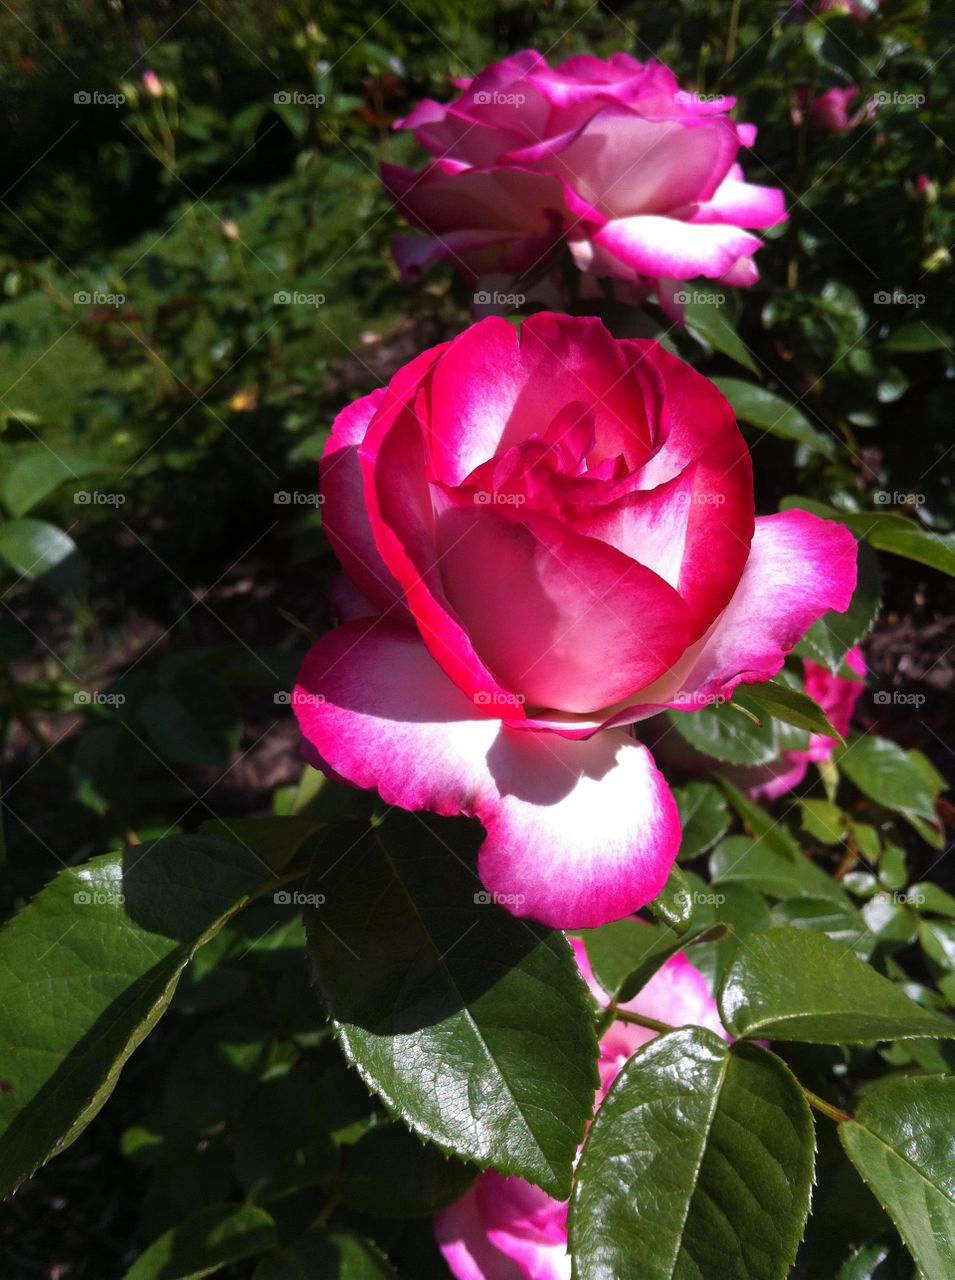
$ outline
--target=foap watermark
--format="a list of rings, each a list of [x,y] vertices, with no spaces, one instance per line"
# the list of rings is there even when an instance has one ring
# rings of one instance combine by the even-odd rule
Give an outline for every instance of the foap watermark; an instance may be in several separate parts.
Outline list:
[[[101,706],[116,708],[123,706],[126,701],[126,695],[119,693],[109,693],[80,690],[73,694],[74,706]]]
[[[479,690],[473,694],[474,704],[480,706],[505,707],[522,707],[526,700],[524,695],[498,690]]]
[[[527,296],[519,293],[509,293],[494,291],[480,290],[473,295],[473,303],[477,306],[487,306],[517,308],[523,305]]]
[[[878,505],[922,507],[926,503],[926,495],[922,493],[877,490],[873,494],[873,501]]]
[[[109,506],[120,507],[126,503],[126,494],[110,491],[91,491],[81,490],[74,493],[73,500],[75,505]]]
[[[919,693],[906,693],[894,690],[877,690],[873,696],[874,705],[885,706],[897,706],[912,707],[919,709],[925,705],[926,695]]]
[[[674,896],[673,900],[676,905],[683,907],[709,906],[718,908],[724,905],[726,899],[724,894],[720,893],[697,891],[678,891]]]
[[[718,106],[728,110],[731,105],[731,100],[723,93],[702,93],[691,91],[678,90],[674,95],[674,102],[678,105],[692,106],[697,105]]]
[[[84,306],[110,307],[117,309],[125,305],[128,296],[118,292],[114,293],[97,290],[79,290],[73,294],[73,305]]]
[[[724,304],[726,300],[726,295],[719,292],[709,292],[694,290],[684,290],[680,289],[674,295],[674,303],[681,305],[710,305],[719,306]]]
[[[299,91],[283,90],[273,94],[273,101],[275,105],[290,105],[316,107],[322,107],[326,101],[326,95],[317,93],[304,93]]]
[[[474,100],[477,105],[512,106],[522,107],[527,100],[526,95],[519,93],[507,93],[496,91],[477,91],[474,96]]]
[[[123,905],[126,901],[125,896],[122,892],[90,889],[76,891],[73,896],[74,905],[95,905],[99,906],[104,905],[112,906]]]
[[[104,105],[116,108],[124,105],[127,101],[126,95],[120,92],[112,93],[107,93],[97,90],[82,90],[74,92],[73,99],[75,105]]]
[[[278,890],[273,895],[273,902],[277,905],[310,906],[316,907],[324,904],[326,900],[325,894],[317,894],[294,890]]]
[[[273,696],[273,703],[278,706],[318,706],[326,703],[326,696],[319,693],[312,693],[300,689],[292,691],[278,691]]]
[[[699,710],[707,707],[724,705],[729,701],[725,696],[708,694],[701,691],[684,691],[676,694],[668,705],[679,710]]]
[[[869,101],[877,107],[894,106],[913,106],[919,108],[926,104],[926,95],[919,93],[910,93],[879,91],[872,95]]]
[[[677,505],[696,505],[718,507],[726,504],[726,494],[717,492],[693,492],[679,492],[673,495],[673,499]]]
[[[496,905],[508,908],[519,907],[525,903],[527,897],[522,894],[515,894],[493,893],[486,891],[479,891],[474,894],[473,899],[475,905]]]
[[[322,506],[325,500],[325,495],[311,491],[276,491],[273,495],[273,502],[277,505],[302,506]]]
[[[877,291],[873,296],[873,303],[880,306],[885,305],[920,307],[926,302],[926,296],[921,293],[909,293],[898,290],[886,291]]]
[[[870,901],[886,904],[920,907],[925,904],[926,899],[923,893],[907,891],[897,891],[879,890]]]
[[[526,495],[519,493],[499,493],[492,491],[476,491],[473,497],[474,505],[495,505],[520,507],[526,502]]]
[[[326,298],[324,294],[282,290],[277,292],[273,296],[273,304],[278,305],[287,305],[319,307],[325,304]]]

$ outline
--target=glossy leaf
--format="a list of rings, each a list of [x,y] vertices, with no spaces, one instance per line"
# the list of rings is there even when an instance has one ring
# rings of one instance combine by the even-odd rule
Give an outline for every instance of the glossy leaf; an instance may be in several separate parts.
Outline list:
[[[859,1044],[917,1037],[955,1038],[955,1023],[919,1006],[894,984],[857,957],[846,946],[820,933],[781,927],[750,936],[724,978],[718,997],[723,1023],[735,1036],[823,1044]]]
[[[750,702],[762,707],[776,719],[794,727],[842,741],[841,735],[834,729],[823,710],[812,698],[780,681],[773,680],[754,685],[747,685],[747,695]]]
[[[955,1077],[893,1077],[874,1084],[866,1093],[853,1121],[840,1126],[839,1135],[849,1156],[875,1195],[892,1217],[925,1280],[934,1280],[955,1274],[955,1164],[952,1157],[952,1134],[955,1129]]]
[[[808,858],[800,854],[793,858],[778,852],[774,848],[745,836],[734,836],[726,839],[716,848],[710,858],[710,875],[715,885],[739,883],[764,893],[771,898],[812,897],[824,898],[846,908],[849,902],[842,888]]]
[[[686,935],[678,934],[666,925],[649,925],[636,920],[621,920],[581,934],[594,975],[607,994],[621,1002],[629,1002],[671,956],[699,942],[714,942],[724,935],[724,930],[707,925]]]
[[[696,1028],[659,1036],[628,1062],[597,1114],[580,1160],[569,1220],[574,1280],[616,1280],[639,1273],[641,1280],[683,1280],[690,1277],[732,1276],[734,1280],[782,1280],[793,1261],[808,1211],[814,1152],[812,1119],[800,1088],[785,1065],[769,1052],[751,1045],[730,1046],[706,1029]]]
[[[796,442],[827,457],[834,457],[836,450],[836,438],[814,426],[803,411],[780,396],[742,379],[723,377],[712,380],[730,402],[738,418],[776,436]]]
[[[86,586],[86,570],[75,542],[66,532],[51,523],[30,518],[24,518],[0,523],[0,560],[6,561],[16,574],[30,581],[35,581],[52,592],[81,593]]]
[[[573,1161],[591,1111],[596,1083],[596,1042],[590,1002],[564,937],[516,918],[489,901],[468,861],[481,834],[468,820],[442,821],[394,811],[374,829],[344,827],[322,847],[306,889],[322,902],[307,910],[309,948],[317,980],[347,1057],[390,1109],[423,1138],[478,1165],[521,1176],[559,1197],[568,1195]]]
[[[69,480],[78,481],[87,475],[101,473],[105,470],[103,463],[92,456],[59,447],[55,452],[45,447],[40,450],[18,456],[7,469],[0,486],[0,497],[12,517],[21,517]]]
[[[936,820],[933,791],[917,763],[897,743],[869,734],[853,741],[835,757],[839,768],[866,796],[889,809],[918,816],[930,821]]]
[[[683,307],[686,326],[694,336],[717,351],[728,356],[755,374],[759,372],[746,346],[737,332],[723,293],[707,286],[695,284],[692,290],[686,292]]]
[[[682,836],[679,855],[680,861],[689,861],[712,847],[727,831],[730,821],[725,798],[712,783],[695,781],[684,787],[673,789],[679,810],[682,830]]]
[[[0,964],[5,974],[5,996],[0,1009],[0,1055],[3,1083],[0,1093],[0,1191],[8,1194],[48,1158],[66,1147],[85,1127],[110,1095],[123,1064],[165,1011],[183,969],[197,948],[214,935],[272,873],[259,860],[241,847],[202,838],[171,837],[151,845],[140,845],[63,872],[0,932]]]

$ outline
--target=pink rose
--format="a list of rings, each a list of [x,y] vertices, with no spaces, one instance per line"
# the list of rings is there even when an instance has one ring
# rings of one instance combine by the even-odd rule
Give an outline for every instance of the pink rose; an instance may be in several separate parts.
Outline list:
[[[640,286],[643,297],[654,286],[665,305],[672,305],[677,282],[704,275],[730,285],[751,285],[759,276],[751,257],[762,242],[742,228],[768,228],[786,219],[781,190],[747,184],[736,161],[741,148],[753,145],[756,129],[728,118],[735,99],[684,92],[669,69],[619,53],[605,61],[588,55],[572,58],[554,69],[535,51],[522,51],[483,71],[448,107],[427,99],[395,126],[412,130],[419,143],[435,158],[422,173],[383,165],[383,181],[409,221],[428,235],[397,237],[394,253],[405,278],[413,278],[434,260],[447,259],[473,280],[533,272],[561,240],[566,241],[579,269],[597,276],[612,277]]]
[[[858,92],[857,86],[851,85],[844,89],[832,88],[810,99],[805,87],[796,91],[793,107],[793,120],[798,126],[806,116],[810,128],[819,132],[835,133],[848,131],[856,126],[862,119],[873,119],[875,111],[874,100],[863,104],[855,113],[850,116],[850,104]]]
[[[821,706],[833,727],[845,738],[858,699],[863,690],[867,670],[861,650],[855,647],[846,655],[845,663],[860,678],[856,680],[832,674],[827,668],[809,660],[804,661],[804,691]],[[787,751],[778,761],[739,773],[739,781],[747,787],[752,798],[776,799],[803,783],[809,765],[830,759],[839,742],[828,735],[811,734],[807,749]]]
[[[567,1203],[555,1200],[533,1185],[492,1171],[483,1173],[463,1198],[434,1217],[434,1228],[439,1247],[456,1280],[571,1280],[571,1263],[567,1251]],[[634,999],[620,1008],[676,1025],[704,1025],[729,1040],[704,977],[681,953],[668,960]],[[601,1039],[600,1084],[596,1103],[598,1107],[625,1062],[640,1046],[655,1038],[653,1030],[615,1021]],[[583,944],[575,940],[574,948],[581,969],[599,1003],[607,1004],[607,996],[594,980]]]
[[[625,727],[664,708],[697,709],[744,682],[770,679],[807,628],[826,611],[847,608],[855,585],[856,540],[841,526],[795,510],[754,520],[751,461],[729,404],[711,383],[651,341],[615,340],[598,320],[541,313],[516,328],[493,317],[415,358],[384,387],[349,406],[337,419],[321,465],[325,530],[356,591],[338,597],[352,620],[319,640],[307,656],[293,700],[310,757],[318,767],[405,809],[479,817],[487,832],[478,867],[484,885],[514,912],[560,928],[589,927],[626,916],[661,892],[679,845],[680,827],[673,799],[648,750]]]

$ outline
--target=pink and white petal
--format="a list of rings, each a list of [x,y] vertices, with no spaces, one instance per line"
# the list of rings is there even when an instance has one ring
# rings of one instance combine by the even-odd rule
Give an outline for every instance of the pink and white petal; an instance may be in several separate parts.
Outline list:
[[[344,625],[320,638],[306,656],[292,700],[302,733],[323,762],[358,788],[376,790],[387,804],[449,816],[475,813],[477,805],[494,792],[486,758],[499,733],[500,721],[486,717],[444,674],[425,649],[415,631],[390,624],[389,620],[364,620]]]
[[[386,388],[381,388],[349,405],[336,419],[320,465],[323,525],[328,540],[357,590],[375,605],[370,612],[381,611],[395,607],[401,608],[401,589],[383,561],[377,549],[366,510],[358,451],[369,424],[386,395]]]
[[[610,704],[651,682],[671,667],[688,644],[689,610],[681,595],[650,568],[606,543],[579,534],[557,519],[516,508],[513,515],[487,505],[451,507],[438,516],[437,534],[441,579],[447,598],[480,658],[502,685],[520,695],[527,705],[585,714]],[[612,661],[595,661],[595,655],[612,655]]]
[[[555,1200],[539,1189],[518,1178],[507,1178],[491,1170],[478,1180],[477,1193],[483,1219],[492,1245],[518,1265],[525,1280],[571,1280],[571,1265],[567,1241],[567,1203]]]
[[[673,277],[686,280],[699,276],[718,279],[730,270],[739,258],[752,255],[762,244],[757,238],[735,227],[713,224],[696,224],[661,216],[640,215],[613,220],[592,235],[595,244],[618,258],[633,271],[652,278]]]
[[[517,1265],[490,1242],[479,1208],[476,1185],[460,1199],[433,1217],[433,1228],[436,1242],[455,1280],[526,1280],[526,1276]]]
[[[708,201],[701,203],[691,219],[695,223],[723,223],[748,228],[766,228],[774,226],[788,219],[782,189],[766,187],[746,182],[741,167],[735,165]]]
[[[428,650],[457,687],[472,698],[493,696],[499,705],[509,705],[512,717],[523,718],[521,703],[498,682],[481,659],[469,635],[448,601],[440,570],[440,551],[435,541],[434,516],[431,491],[427,478],[430,461],[421,423],[426,417],[434,429],[435,414],[426,412],[431,386],[418,386],[413,410],[406,401],[407,390],[398,385],[405,373],[404,369],[390,385],[395,391],[392,405],[383,407],[358,450],[364,479],[364,500],[375,541],[383,559],[403,590],[404,598]]]
[[[622,730],[606,730],[584,741],[503,728],[488,757],[499,798],[480,815],[489,835],[479,854],[479,871],[486,888],[515,913],[561,929],[597,927],[632,913],[661,893],[675,859],[681,837],[679,817],[673,797],[647,749]]]
[[[756,519],[750,556],[738,588],[726,609],[707,632],[666,676],[640,692],[639,702],[626,713],[629,720],[641,719],[666,706],[698,709],[717,696],[728,697],[739,682],[757,683],[775,677],[788,654],[813,623],[829,611],[844,612],[850,604],[856,581],[857,541],[845,527],[798,509]]]

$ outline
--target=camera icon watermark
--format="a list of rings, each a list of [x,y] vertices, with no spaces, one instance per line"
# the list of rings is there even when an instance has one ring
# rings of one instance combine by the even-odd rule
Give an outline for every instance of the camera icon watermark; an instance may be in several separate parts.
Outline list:
[[[526,300],[526,295],[519,293],[509,293],[494,291],[480,290],[473,295],[473,302],[475,306],[490,306],[515,309],[522,306]]]
[[[317,107],[324,105],[326,101],[325,95],[314,93],[306,93],[295,91],[282,90],[273,94],[273,104],[278,105],[291,105]]]
[[[124,105],[127,101],[125,93],[106,93],[96,90],[92,91],[75,91],[73,97],[74,105],[103,105],[117,107]]]
[[[125,695],[120,693],[108,693],[80,690],[73,694],[74,706],[101,706],[116,708],[123,706],[127,700]]]
[[[273,305],[290,305],[319,307],[325,304],[326,296],[321,293],[309,293],[298,291],[289,291],[283,290],[276,292],[273,296]]]
[[[707,292],[695,290],[686,290],[680,289],[674,295],[674,302],[679,305],[712,305],[719,306],[724,304],[726,300],[726,295],[719,292]]]
[[[291,691],[278,691],[273,696],[273,703],[277,706],[316,706],[324,704],[326,700],[325,694],[313,693],[298,689]]]
[[[126,495],[121,493],[106,491],[92,491],[80,490],[73,493],[73,500],[75,505],[87,505],[120,507],[126,503]]]
[[[508,908],[519,907],[526,901],[526,895],[516,894],[491,893],[487,891],[477,891],[472,898],[475,905],[496,905]]]
[[[906,693],[894,690],[877,690],[873,696],[874,705],[885,706],[889,705],[911,707],[919,709],[925,705],[926,695],[919,693]]]
[[[300,891],[278,890],[273,895],[273,902],[278,905],[308,906],[317,907],[325,904],[326,898],[324,894],[313,894]]]
[[[477,105],[513,106],[521,107],[527,102],[526,95],[519,93],[507,93],[496,91],[479,91],[474,94],[474,100]]]
[[[473,496],[474,505],[489,506],[494,505],[520,507],[526,503],[526,495],[519,493],[500,493],[489,491],[476,491]]]
[[[73,896],[74,905],[106,905],[110,906],[123,905],[126,900],[125,895],[120,892],[97,890],[77,890]]]
[[[878,291],[873,296],[873,303],[880,306],[885,305],[920,307],[926,302],[926,296],[921,293],[909,293],[898,290],[891,291]]]
[[[73,293],[73,305],[84,306],[110,307],[117,309],[125,305],[128,295],[97,290],[80,290]]]
[[[311,506],[315,507],[323,505],[325,498],[323,494],[312,491],[276,491],[273,495],[273,502],[277,505],[304,506]]]
[[[903,506],[922,507],[926,502],[926,495],[922,493],[876,490],[873,494],[873,501],[878,505]]]
[[[524,705],[526,700],[524,695],[497,690],[477,690],[473,696],[473,703],[478,706],[501,708],[516,708]]]

